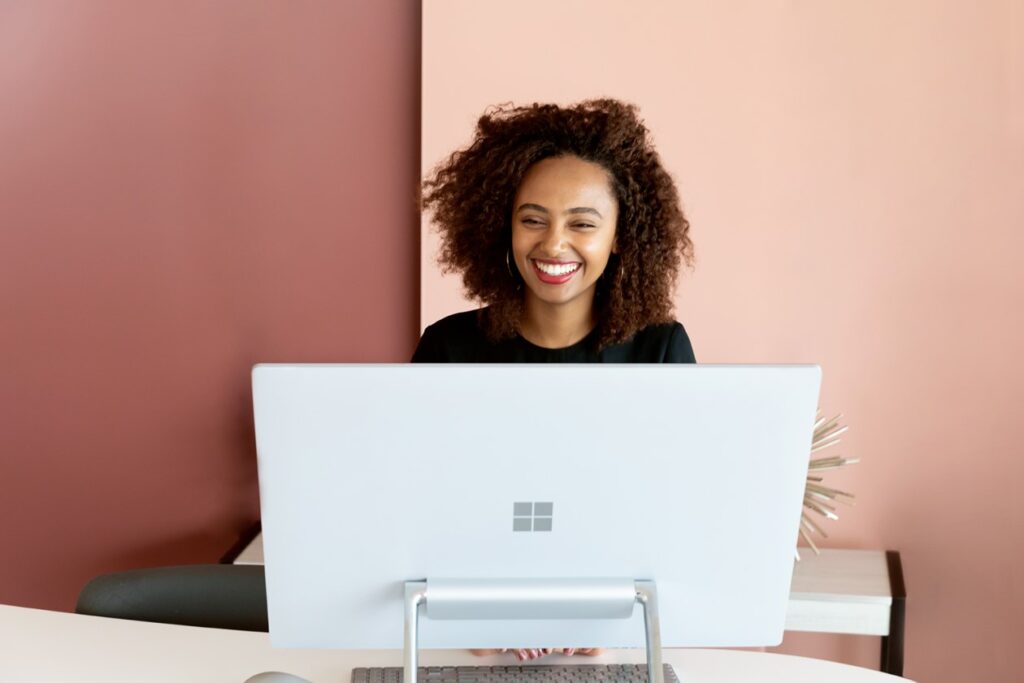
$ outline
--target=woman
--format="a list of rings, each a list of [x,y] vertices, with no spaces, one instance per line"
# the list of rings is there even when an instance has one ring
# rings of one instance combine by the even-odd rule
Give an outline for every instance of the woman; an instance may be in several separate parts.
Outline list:
[[[673,319],[672,294],[680,264],[692,262],[692,244],[675,185],[656,154],[634,106],[602,98],[563,108],[553,105],[493,108],[479,119],[474,140],[467,149],[454,152],[424,183],[423,208],[431,211],[442,238],[440,264],[446,272],[460,272],[467,293],[487,306],[449,316],[427,327],[415,351],[412,362],[696,362],[685,328]],[[542,657],[553,649],[513,649],[520,660]],[[566,649],[563,654],[599,654],[599,649]],[[473,650],[485,655],[496,650]]]
[[[563,108],[553,105],[492,108],[479,119],[474,140],[468,148],[454,152],[424,183],[423,209],[430,210],[443,240],[439,262],[445,272],[460,272],[467,293],[486,307],[446,317],[425,329],[412,362],[695,362],[684,326],[674,320],[672,295],[680,264],[692,262],[692,245],[674,182],[662,166],[634,106],[604,98]]]

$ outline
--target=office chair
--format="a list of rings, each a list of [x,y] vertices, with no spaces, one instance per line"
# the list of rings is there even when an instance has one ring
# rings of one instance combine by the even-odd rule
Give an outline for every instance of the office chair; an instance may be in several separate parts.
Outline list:
[[[75,611],[80,614],[163,623],[252,631],[269,631],[268,622],[264,566],[205,564],[151,568],[101,575],[91,580],[81,591]]]

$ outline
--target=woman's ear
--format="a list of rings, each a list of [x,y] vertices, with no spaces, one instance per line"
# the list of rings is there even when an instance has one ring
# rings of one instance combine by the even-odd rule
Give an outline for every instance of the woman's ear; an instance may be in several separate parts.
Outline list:
[[[611,254],[618,254],[618,250],[617,235],[614,239],[613,237],[613,242],[611,248]]]

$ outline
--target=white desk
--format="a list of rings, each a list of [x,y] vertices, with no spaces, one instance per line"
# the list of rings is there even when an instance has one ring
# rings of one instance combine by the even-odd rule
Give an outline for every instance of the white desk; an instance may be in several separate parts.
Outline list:
[[[801,548],[801,561],[795,564],[785,630],[795,631],[882,636],[881,671],[897,674],[903,674],[903,635],[905,591],[898,553],[874,550],[823,549],[819,557],[808,548]],[[250,542],[241,544],[242,551],[225,558],[237,564],[263,565],[263,536],[253,528]]]
[[[401,666],[400,650],[300,650],[271,648],[268,634],[128,621],[0,605],[0,681],[63,681],[116,683],[120,681],[156,683],[243,682],[247,677],[264,670],[284,670],[317,683],[349,683],[352,668],[363,666]],[[814,659],[749,651],[672,649],[664,651],[664,660],[673,666],[684,683],[748,683],[752,681],[798,683],[881,683],[907,680],[870,670]],[[422,665],[509,665],[507,657],[475,657],[465,651],[422,650]],[[642,663],[646,654],[641,650],[616,650],[586,661],[597,663]],[[580,658],[551,657],[544,663],[580,663]]]

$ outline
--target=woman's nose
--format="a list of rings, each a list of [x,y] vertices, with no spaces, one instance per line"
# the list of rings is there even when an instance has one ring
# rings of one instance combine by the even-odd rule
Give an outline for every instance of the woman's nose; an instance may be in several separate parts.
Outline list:
[[[556,224],[552,224],[544,234],[541,246],[546,255],[553,257],[560,255],[564,250],[565,236],[565,232],[563,228]]]

